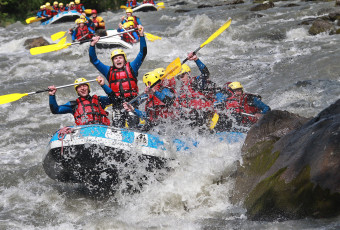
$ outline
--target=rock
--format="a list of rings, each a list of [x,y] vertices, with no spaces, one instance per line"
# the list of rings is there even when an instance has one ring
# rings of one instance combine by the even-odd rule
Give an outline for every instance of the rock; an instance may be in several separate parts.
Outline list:
[[[335,6],[340,6],[340,0],[336,0],[335,2]]]
[[[333,13],[329,13],[328,17],[331,21],[335,22],[333,21],[338,20],[340,19],[340,12],[331,12]]]
[[[207,8],[214,7],[212,5],[200,5],[196,8]]]
[[[248,19],[259,18],[264,17],[264,15],[262,14],[253,13],[251,14],[246,16],[247,21]]]
[[[297,25],[309,25],[313,23],[317,18],[309,18],[305,19],[301,22]]]
[[[192,11],[190,10],[186,10],[182,9],[180,10],[175,10],[175,13],[184,13]]]
[[[243,155],[243,165],[239,167],[234,176],[236,180],[232,201],[238,202],[245,197],[244,204],[247,210],[248,218],[254,220],[267,220],[294,219],[310,217],[317,218],[328,218],[340,215],[340,159],[340,99],[314,118],[306,122],[307,119],[285,111],[272,111],[264,116],[257,124],[250,129],[242,149]]]
[[[259,11],[266,10],[270,8],[273,8],[274,7],[274,3],[270,1],[271,2],[264,2],[266,3],[256,5],[251,8],[250,11]]]
[[[316,35],[323,32],[334,30],[334,28],[333,24],[325,20],[319,19],[318,19],[314,21],[310,29],[309,30],[309,34],[314,35]]]
[[[24,45],[26,49],[30,49],[36,47],[50,45],[50,43],[42,37],[36,37],[38,38],[27,39],[24,43]]]

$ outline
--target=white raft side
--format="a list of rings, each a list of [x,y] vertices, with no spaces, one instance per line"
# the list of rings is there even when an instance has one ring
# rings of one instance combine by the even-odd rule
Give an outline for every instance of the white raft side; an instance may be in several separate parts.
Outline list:
[[[146,10],[144,11],[157,11],[157,6],[154,5],[150,3],[144,3],[146,4],[142,4],[132,9],[133,11],[134,12]]]
[[[121,47],[127,48],[129,49],[133,47],[132,44],[130,44],[121,39],[120,35],[116,35],[118,36],[114,36],[107,38],[101,38],[98,42],[98,44],[116,45],[123,46]],[[109,36],[113,35],[118,34],[117,30],[107,30],[107,36]]]
[[[146,155],[158,157],[169,158],[169,153],[163,149],[159,148],[158,149],[147,147],[148,141],[148,135],[143,133],[135,132],[134,133],[135,138],[133,143],[124,142],[122,139],[122,135],[121,130],[114,128],[108,128],[105,134],[105,138],[93,136],[83,137],[80,134],[80,129],[76,129],[73,133],[66,135],[63,141],[59,140],[51,141],[49,145],[49,150],[56,148],[67,147],[78,145],[91,144],[95,144],[109,147],[126,151],[130,151],[137,152],[141,154]]]
[[[54,16],[50,19],[41,23],[41,25],[45,25],[52,24],[57,21],[64,17],[77,16],[81,17],[81,13],[77,12],[76,10],[72,10],[72,11],[63,12],[59,13],[58,14]]]

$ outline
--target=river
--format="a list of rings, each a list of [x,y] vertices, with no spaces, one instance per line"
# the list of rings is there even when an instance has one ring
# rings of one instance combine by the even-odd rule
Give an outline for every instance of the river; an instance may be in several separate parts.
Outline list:
[[[228,200],[233,188],[233,181],[229,176],[235,169],[235,162],[241,159],[241,143],[232,144],[220,143],[213,140],[202,141],[197,151],[178,153],[175,168],[161,181],[154,180],[139,193],[131,195],[121,193],[105,199],[95,199],[87,196],[72,186],[55,182],[44,173],[42,163],[50,137],[61,127],[74,124],[73,117],[69,115],[52,115],[49,109],[47,93],[43,93],[24,97],[16,102],[0,105],[0,165],[0,229],[340,229],[340,218],[316,220],[308,219],[277,222],[248,221],[241,203],[234,205]],[[337,100],[340,94],[340,42],[339,35],[331,36],[325,33],[315,36],[308,35],[309,25],[298,25],[302,20],[327,14],[328,10],[334,7],[334,2],[307,2],[293,1],[275,2],[274,8],[258,12],[264,17],[257,17],[249,9],[254,5],[248,1],[244,4],[198,8],[199,4],[212,5],[226,3],[217,0],[199,1],[165,1],[166,9],[155,12],[142,12],[134,13],[141,19],[146,31],[163,38],[153,42],[148,41],[148,54],[139,71],[139,76],[158,67],[165,67],[177,57],[184,59],[187,53],[196,49],[230,17],[232,21],[231,26],[217,38],[202,49],[198,55],[211,71],[211,79],[219,85],[232,81],[240,81],[247,92],[261,95],[263,101],[273,109],[286,110],[308,118],[314,116]],[[89,44],[75,45],[61,51],[33,56],[23,46],[26,39],[42,36],[51,43],[50,35],[60,31],[65,31],[73,26],[73,22],[46,26],[37,24],[25,25],[18,22],[5,28],[0,28],[0,95],[30,92],[46,88],[50,85],[63,85],[72,83],[78,77],[93,79],[100,74],[89,61],[88,50]],[[109,29],[116,29],[123,11],[100,13]],[[71,87],[58,90],[57,97],[60,104],[76,98],[75,90]],[[110,49],[97,49],[98,58],[105,64],[110,65]],[[133,60],[139,50],[138,45],[126,51],[129,61]],[[99,86],[91,84],[92,93],[103,94]],[[194,74],[200,74],[194,63],[188,62]],[[283,7],[289,3],[296,3],[296,7]],[[189,12],[175,12],[183,9]],[[145,88],[140,80],[140,88]]]

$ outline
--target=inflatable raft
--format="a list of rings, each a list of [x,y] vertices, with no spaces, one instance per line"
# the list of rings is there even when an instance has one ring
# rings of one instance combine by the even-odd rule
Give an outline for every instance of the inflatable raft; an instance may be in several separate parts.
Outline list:
[[[144,12],[153,11],[157,11],[157,6],[154,5],[150,3],[144,3],[146,4],[142,4],[133,8],[133,12],[137,12],[139,11]]]
[[[198,143],[192,140],[185,142],[178,139],[171,141],[167,141],[155,135],[100,125],[88,125],[84,126],[70,127],[70,132],[61,138],[60,133],[56,132],[52,137],[48,146],[48,152],[45,157],[43,163],[44,170],[49,177],[57,181],[71,183],[81,183],[93,188],[94,187],[104,190],[113,190],[127,177],[119,175],[123,169],[129,167],[128,162],[143,166],[146,172],[153,172],[156,170],[164,169],[167,161],[174,158],[170,155],[177,151],[186,151],[191,148],[196,148]],[[242,133],[226,133],[224,134],[219,134],[220,141],[226,141],[230,143],[242,141],[246,135]]]
[[[101,38],[96,45],[97,48],[116,48],[116,47],[129,49],[133,47],[133,45],[122,40],[120,35],[114,36],[111,35],[114,35],[118,33],[117,30],[107,30],[107,36],[111,36],[113,37],[103,38]]]
[[[41,25],[47,25],[51,24],[67,22],[72,21],[74,21],[82,15],[78,12],[74,10],[71,11],[67,11],[59,13],[48,20],[41,22]]]

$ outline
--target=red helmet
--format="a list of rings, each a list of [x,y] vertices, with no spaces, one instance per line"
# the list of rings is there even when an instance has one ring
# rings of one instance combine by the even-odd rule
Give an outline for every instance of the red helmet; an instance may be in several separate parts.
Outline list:
[[[94,8],[91,12],[91,14],[97,14],[97,12]]]

